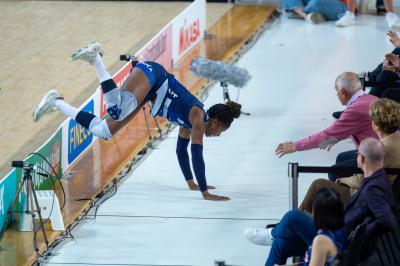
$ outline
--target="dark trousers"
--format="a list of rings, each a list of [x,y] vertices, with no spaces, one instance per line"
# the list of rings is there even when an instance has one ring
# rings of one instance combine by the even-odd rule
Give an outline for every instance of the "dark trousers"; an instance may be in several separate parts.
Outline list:
[[[352,150],[344,152],[343,152],[339,154],[338,155],[336,159],[336,164],[332,166],[335,167],[357,167],[357,150]],[[329,180],[334,181],[338,178],[350,176],[352,174],[341,173],[335,174],[337,173],[329,173],[328,176]]]
[[[274,239],[265,266],[272,266],[276,264],[282,265],[286,263],[287,258],[294,256],[304,256],[308,248],[312,243],[313,239],[317,234],[317,229],[311,217],[303,212],[295,210],[296,211],[289,211],[285,214],[277,225],[272,231],[271,233]]]
[[[369,76],[371,81],[382,82],[399,82],[399,87],[400,87],[400,79],[397,74],[391,71],[383,70],[383,63],[380,63],[372,72],[371,71]],[[396,101],[400,101],[400,88],[376,88],[371,88],[369,94],[373,95],[379,98],[388,98]],[[393,54],[400,55],[400,48],[395,48],[392,52]]]

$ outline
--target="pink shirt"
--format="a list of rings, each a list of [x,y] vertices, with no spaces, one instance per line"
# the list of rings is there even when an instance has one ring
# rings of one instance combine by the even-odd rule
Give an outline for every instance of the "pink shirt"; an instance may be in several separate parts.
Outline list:
[[[351,137],[353,142],[357,148],[362,140],[368,137],[372,137],[378,139],[378,137],[372,128],[370,119],[368,113],[370,105],[378,99],[377,97],[368,94],[364,94],[359,97],[348,107],[344,110],[339,119],[334,122],[331,126],[324,130],[295,142],[294,144],[297,151],[301,151],[318,148],[320,143],[331,138],[335,138],[340,141]]]

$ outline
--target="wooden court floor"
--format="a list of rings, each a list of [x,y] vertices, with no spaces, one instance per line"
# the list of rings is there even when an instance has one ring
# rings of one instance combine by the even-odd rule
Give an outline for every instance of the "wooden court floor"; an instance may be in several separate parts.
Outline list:
[[[139,114],[110,141],[97,141],[71,169],[75,173],[72,179],[63,183],[67,193],[67,201],[63,213],[65,225],[70,225],[88,206],[91,201],[76,201],[80,199],[93,199],[116,175],[148,142],[148,137],[143,114]],[[182,83],[195,94],[205,86],[207,82],[193,76],[188,68],[189,62],[195,57],[199,55],[216,60],[227,61],[233,57],[268,19],[274,11],[274,7],[244,6],[232,6],[207,32],[211,38],[204,40],[176,65],[173,72]],[[36,260],[32,244],[32,232],[24,233],[18,232],[12,227],[5,234],[3,239],[0,243],[3,249],[0,253],[0,265],[30,265]],[[51,243],[61,234],[47,230]],[[151,125],[153,136],[157,132],[152,121]],[[44,244],[41,237],[40,251],[44,251]],[[167,124],[164,120],[158,120],[163,127]],[[90,84],[91,88],[95,87],[94,83]],[[117,69],[120,65],[116,63]],[[121,53],[120,49],[117,54]]]
[[[21,160],[42,145],[65,119],[63,114],[55,114],[37,123],[33,122],[31,116],[32,110],[49,89],[57,89],[74,105],[79,106],[91,95],[98,86],[98,82],[94,70],[87,65],[73,62],[68,58],[71,52],[84,44],[94,40],[101,42],[105,50],[104,61],[111,74],[122,68],[124,62],[119,62],[119,54],[138,51],[143,46],[170,21],[188,6],[190,2],[163,2],[149,1],[145,2],[115,1],[0,1],[0,114],[2,118],[0,134],[0,179],[11,170],[10,164],[12,160]],[[214,24],[231,6],[230,4],[207,3],[207,21],[208,27]]]

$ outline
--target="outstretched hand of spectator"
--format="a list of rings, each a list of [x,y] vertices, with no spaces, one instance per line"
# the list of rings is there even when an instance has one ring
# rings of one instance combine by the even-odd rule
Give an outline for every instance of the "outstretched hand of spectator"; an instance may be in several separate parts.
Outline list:
[[[398,55],[392,54],[386,54],[385,57],[385,61],[387,60],[389,65],[392,66],[393,66],[397,69],[400,69],[400,57]]]
[[[280,143],[277,147],[275,151],[276,154],[279,158],[286,154],[292,153],[296,151],[296,149],[293,142],[283,142],[285,143]]]
[[[389,31],[387,34],[389,37],[390,42],[397,48],[400,48],[400,39],[396,32],[392,31]]]

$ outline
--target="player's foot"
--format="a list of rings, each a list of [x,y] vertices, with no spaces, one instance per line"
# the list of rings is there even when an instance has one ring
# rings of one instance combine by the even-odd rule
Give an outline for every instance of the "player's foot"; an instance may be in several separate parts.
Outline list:
[[[101,44],[97,42],[92,42],[74,51],[70,56],[72,60],[77,60],[79,59],[87,62],[92,65],[93,65],[96,59],[96,55],[99,53],[102,56],[103,53],[101,49]]]
[[[57,99],[63,99],[62,95],[57,91],[55,90],[49,90],[43,97],[41,101],[36,107],[33,112],[32,115],[34,121],[38,121],[43,115],[51,113],[58,110],[56,108],[54,105],[54,101]]]

